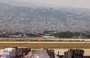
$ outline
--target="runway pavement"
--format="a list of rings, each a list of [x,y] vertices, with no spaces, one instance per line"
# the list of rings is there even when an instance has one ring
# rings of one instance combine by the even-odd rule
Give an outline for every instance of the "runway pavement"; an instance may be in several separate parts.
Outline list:
[[[20,41],[8,41],[10,42],[5,41],[1,41],[0,44],[0,48],[11,47],[23,47],[36,48],[90,48],[90,42],[36,42],[38,41],[34,42],[30,42],[26,41],[28,42]]]

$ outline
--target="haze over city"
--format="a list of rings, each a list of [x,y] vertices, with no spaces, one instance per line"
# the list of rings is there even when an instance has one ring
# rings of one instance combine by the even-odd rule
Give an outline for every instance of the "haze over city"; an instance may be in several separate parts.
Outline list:
[[[57,32],[62,31],[90,31],[90,4],[89,5],[90,0],[0,0],[0,28],[1,26],[0,30],[17,31],[23,31],[36,32],[51,31],[59,31]],[[28,6],[30,7],[27,7]],[[36,8],[33,8],[34,7]]]
[[[0,0],[0,2],[8,3],[13,4],[14,4],[27,3],[25,4],[29,3],[27,4],[32,4],[40,6],[44,6],[55,7],[71,7],[75,8],[73,7],[78,8],[90,8],[90,0]]]

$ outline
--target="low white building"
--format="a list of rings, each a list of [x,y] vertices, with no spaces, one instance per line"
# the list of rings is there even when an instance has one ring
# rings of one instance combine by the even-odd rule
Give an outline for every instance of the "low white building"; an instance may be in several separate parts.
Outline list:
[[[48,34],[46,35],[44,35],[43,38],[46,39],[52,39],[56,37]]]

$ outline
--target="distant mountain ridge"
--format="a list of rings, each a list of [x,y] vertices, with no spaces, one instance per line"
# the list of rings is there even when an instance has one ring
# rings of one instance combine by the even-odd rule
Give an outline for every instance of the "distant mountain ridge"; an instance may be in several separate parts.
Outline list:
[[[58,31],[56,32],[63,31],[90,31],[90,11],[89,9],[71,8],[62,8],[58,9],[50,8],[44,8],[40,7],[42,8],[38,7],[40,8],[27,7],[15,6],[6,4],[0,3],[0,30],[4,30],[14,32],[12,31],[19,32],[37,32],[35,33],[46,31]]]

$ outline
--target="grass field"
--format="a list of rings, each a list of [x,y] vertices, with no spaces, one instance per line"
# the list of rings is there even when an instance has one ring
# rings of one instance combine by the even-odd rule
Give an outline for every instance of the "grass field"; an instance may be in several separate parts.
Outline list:
[[[81,39],[71,38],[46,38],[40,37],[37,37],[33,38],[0,38],[0,41],[27,41],[32,42],[32,41],[45,42],[43,41],[48,42],[90,42],[90,39],[86,39],[85,37],[85,39]]]

